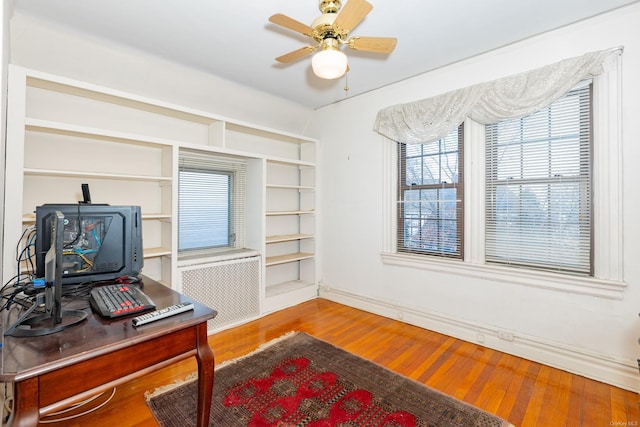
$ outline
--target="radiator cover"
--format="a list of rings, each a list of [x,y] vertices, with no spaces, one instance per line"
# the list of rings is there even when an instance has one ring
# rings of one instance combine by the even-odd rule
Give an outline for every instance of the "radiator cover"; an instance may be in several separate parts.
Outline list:
[[[217,316],[213,319],[208,321],[208,331],[218,330],[256,318],[260,315],[260,278],[261,274],[260,255],[243,258],[192,265],[179,268],[179,290],[186,295],[212,308],[218,312]]]

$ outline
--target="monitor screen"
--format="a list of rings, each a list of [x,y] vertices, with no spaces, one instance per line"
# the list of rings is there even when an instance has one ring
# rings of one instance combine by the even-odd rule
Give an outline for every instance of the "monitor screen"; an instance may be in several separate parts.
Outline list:
[[[55,239],[52,233],[52,225],[56,218],[56,212],[61,212],[64,217],[64,227],[62,231],[62,284],[111,280],[124,276],[137,276],[143,267],[141,211],[139,206],[119,206],[80,204],[48,204],[36,207],[36,276],[47,277],[47,252]]]

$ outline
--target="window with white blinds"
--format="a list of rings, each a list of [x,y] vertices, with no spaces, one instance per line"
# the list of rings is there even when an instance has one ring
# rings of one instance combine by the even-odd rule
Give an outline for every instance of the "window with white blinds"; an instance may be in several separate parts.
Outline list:
[[[486,262],[589,275],[593,275],[591,156],[591,122],[592,88],[588,81],[544,109],[524,118],[504,121],[486,126],[486,229],[485,254]]]
[[[423,144],[398,144],[398,222],[397,251],[457,258],[463,257],[463,125],[462,125],[440,140]]]
[[[210,251],[244,246],[244,211],[246,162],[235,159],[214,157],[190,153],[181,155],[179,162],[178,217],[178,252]]]

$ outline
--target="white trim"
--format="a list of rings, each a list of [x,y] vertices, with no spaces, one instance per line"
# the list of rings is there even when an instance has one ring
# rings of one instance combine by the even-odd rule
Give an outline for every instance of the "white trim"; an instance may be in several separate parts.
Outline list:
[[[382,158],[383,162],[382,169],[383,178],[382,201],[383,202],[382,211],[383,247],[383,251],[388,252],[396,252],[397,248],[397,241],[395,237],[397,233],[397,179],[398,173],[397,169],[398,165],[398,161],[397,144],[383,136],[380,136],[382,143]]]
[[[477,264],[484,262],[485,254],[484,238],[485,234],[485,176],[484,172],[485,158],[485,126],[472,120],[466,120],[464,126],[464,144],[463,151],[465,188],[464,192],[465,202],[464,207],[465,211],[464,220],[464,261]]]
[[[494,281],[578,294],[587,295],[610,299],[621,300],[628,285],[624,282],[613,281],[588,277],[576,276],[519,268],[482,264],[475,264],[454,260],[406,254],[390,253],[381,253],[384,264],[420,269],[435,272],[473,277],[489,281]]]
[[[457,319],[437,313],[429,312],[408,306],[387,301],[382,301],[321,285],[319,289],[320,297],[336,302],[437,332],[499,351],[524,358],[572,373],[580,375],[618,387],[636,392],[640,391],[640,378],[635,360],[617,358],[541,338],[499,329],[494,326],[466,320]],[[498,333],[512,335],[513,341],[498,338]]]
[[[607,70],[604,74],[594,80],[594,111],[593,115],[594,129],[593,165],[594,169],[593,185],[594,189],[593,213],[594,225],[594,240],[595,276],[619,281],[623,280],[623,223],[622,136],[622,100],[621,55],[614,55],[609,62],[604,64]]]

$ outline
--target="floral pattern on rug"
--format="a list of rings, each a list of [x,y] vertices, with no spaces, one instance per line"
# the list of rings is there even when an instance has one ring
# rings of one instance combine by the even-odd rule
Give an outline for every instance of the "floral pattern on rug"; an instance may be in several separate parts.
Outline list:
[[[283,425],[304,425],[308,427],[326,427],[340,425],[412,427],[416,425],[416,417],[408,412],[384,407],[374,401],[372,393],[363,389],[353,389],[339,380],[338,375],[332,372],[318,372],[311,367],[308,359],[301,357],[293,359],[287,358],[275,365],[269,376],[248,378],[227,390],[223,403],[227,407],[239,407],[250,413],[249,427],[263,427]]]

